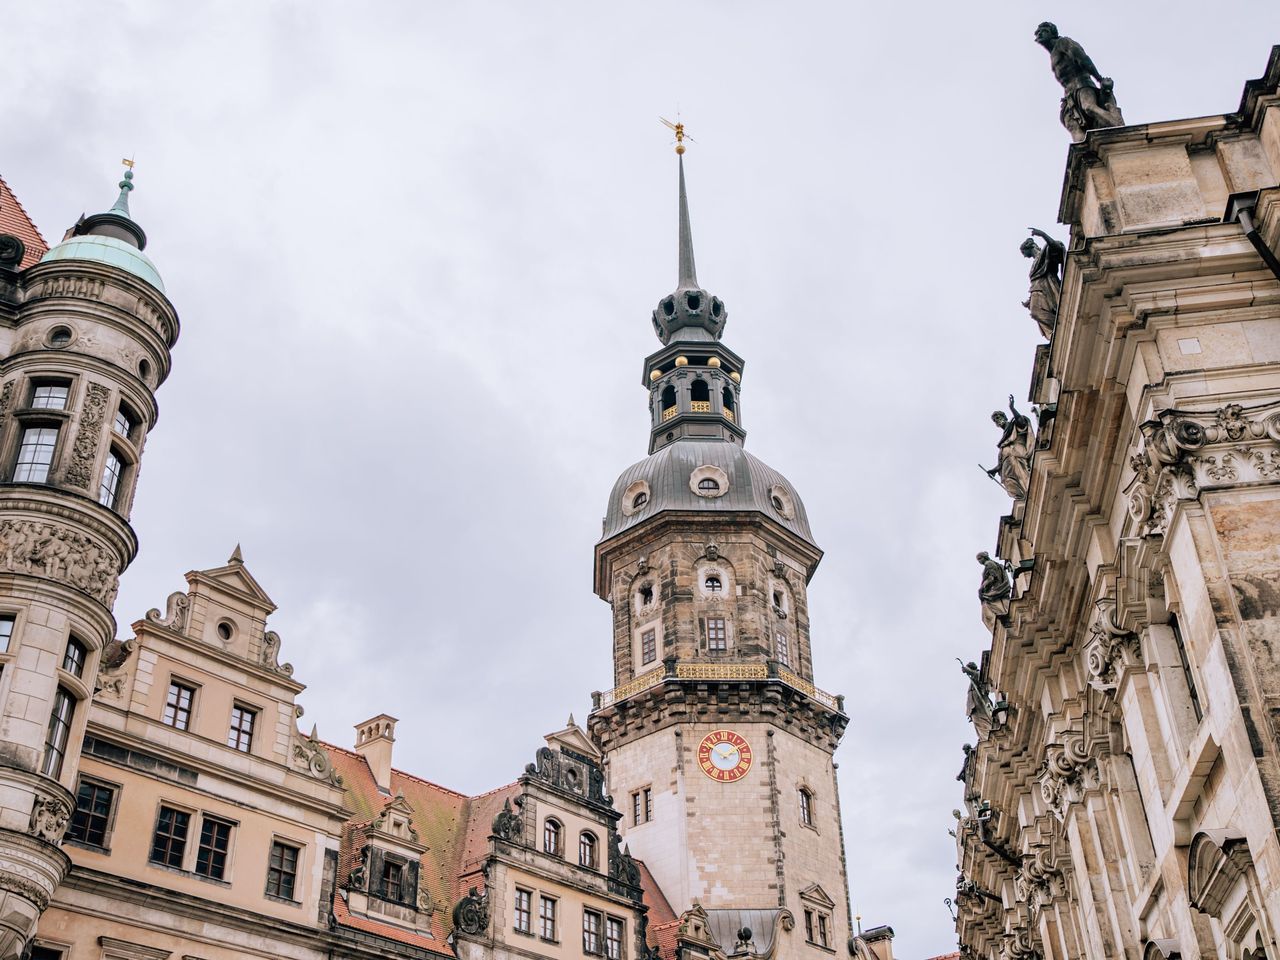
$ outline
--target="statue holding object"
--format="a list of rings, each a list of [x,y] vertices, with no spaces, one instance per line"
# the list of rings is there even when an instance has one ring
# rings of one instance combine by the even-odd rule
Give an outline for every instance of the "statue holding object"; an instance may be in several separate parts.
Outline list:
[[[1036,28],[1035,41],[1050,52],[1053,74],[1063,88],[1060,115],[1061,122],[1077,142],[1083,140],[1089,130],[1106,127],[1123,126],[1125,122],[1115,98],[1113,80],[1101,75],[1083,48],[1070,38],[1061,36],[1053,22],[1043,22]]]
[[[1028,309],[1045,339],[1051,339],[1055,328],[1059,306],[1062,278],[1061,273],[1064,263],[1066,250],[1063,244],[1037,228],[1029,228],[1031,235],[1020,246],[1021,253],[1032,261],[1029,277],[1029,298],[1021,304]],[[1044,242],[1044,246],[1038,245],[1033,237],[1039,236]]]
[[[999,475],[998,481],[1010,496],[1017,500],[1026,498],[1030,480],[1030,465],[1033,439],[1031,429],[1030,419],[1016,410],[1014,398],[1009,395],[1009,408],[1012,419],[1002,411],[994,411],[990,417],[996,426],[1002,430],[1002,436],[998,443],[998,459],[995,467],[982,469],[994,479]]]

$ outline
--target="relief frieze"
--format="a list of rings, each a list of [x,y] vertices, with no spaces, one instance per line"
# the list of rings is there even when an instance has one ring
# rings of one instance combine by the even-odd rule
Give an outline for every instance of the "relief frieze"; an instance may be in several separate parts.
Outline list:
[[[84,535],[54,523],[0,518],[0,570],[39,576],[62,583],[84,592],[108,607],[114,602],[121,562],[113,552]]]

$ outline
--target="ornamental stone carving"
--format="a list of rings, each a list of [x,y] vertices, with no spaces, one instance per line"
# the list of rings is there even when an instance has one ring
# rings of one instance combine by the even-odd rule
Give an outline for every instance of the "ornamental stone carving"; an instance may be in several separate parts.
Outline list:
[[[64,478],[68,485],[88,490],[92,479],[93,470],[101,440],[103,424],[109,392],[108,388],[95,382],[89,382],[81,412],[79,427],[73,447],[71,461]]]
[[[60,844],[69,823],[72,811],[70,806],[64,798],[54,795],[37,794],[36,801],[32,811],[29,827],[29,834],[54,845]]]
[[[1012,419],[999,410],[992,412],[991,420],[1003,432],[997,446],[997,465],[985,471],[989,476],[998,481],[1008,494],[1015,500],[1025,499],[1030,485],[1031,458],[1034,439],[1029,418],[1016,410],[1014,398],[1011,394],[1008,399],[1009,408]]]
[[[1060,743],[1050,744],[1046,749],[1045,766],[1040,776],[1041,795],[1046,805],[1060,821],[1065,820],[1067,810],[1073,804],[1082,800],[1086,792],[1099,786],[1097,763],[1085,746],[1084,738],[1077,734],[1066,734]]]
[[[488,929],[489,919],[487,896],[472,886],[467,894],[455,905],[452,916],[455,929],[463,934],[474,936],[482,935]]]
[[[524,825],[522,817],[513,810],[510,798],[506,798],[502,810],[497,814],[492,822],[492,834],[499,839],[511,843],[519,843],[524,837]]]
[[[537,751],[536,762],[526,765],[526,776],[535,777],[560,790],[603,806],[611,806],[613,799],[604,792],[604,775],[600,767],[586,757],[568,751],[542,747]]]
[[[147,611],[145,618],[148,622],[177,633],[185,633],[187,629],[190,610],[190,598],[186,593],[178,591],[169,595],[166,605],[166,612],[162,618],[159,608],[153,608]]]
[[[0,569],[39,576],[65,584],[84,592],[110,608],[114,602],[120,564],[114,552],[96,543],[84,535],[56,524],[4,518],[0,520]]]
[[[994,629],[997,618],[1009,613],[1009,604],[1012,592],[1012,584],[1005,566],[998,560],[992,558],[984,551],[977,554],[976,558],[983,568],[982,577],[978,593],[982,606],[982,616],[984,624],[989,630]]]
[[[265,631],[262,644],[261,663],[271,671],[287,677],[292,676],[294,671],[293,665],[289,663],[280,664],[278,660],[280,645],[280,637],[275,631]]]
[[[1102,76],[1080,44],[1060,34],[1055,24],[1043,21],[1035,30],[1035,40],[1050,53],[1052,73],[1063,89],[1059,119],[1075,141],[1082,141],[1089,130],[1124,125],[1124,119],[1114,95],[1114,84],[1110,78]]]
[[[1102,692],[1114,695],[1124,668],[1141,666],[1143,662],[1139,638],[1136,634],[1123,628],[1116,620],[1116,598],[1105,597],[1097,601],[1094,620],[1090,630],[1090,638],[1085,648],[1086,663],[1090,676],[1089,684]]]
[[[1065,895],[1063,871],[1058,867],[1051,845],[1038,844],[1030,848],[1023,856],[1023,864],[1014,879],[1015,895],[1020,903],[1025,903],[1035,911]]]
[[[317,729],[314,725],[309,737],[298,734],[293,743],[293,759],[295,764],[316,779],[326,782],[341,789],[344,785],[343,778],[334,770],[328,753],[319,742]]]

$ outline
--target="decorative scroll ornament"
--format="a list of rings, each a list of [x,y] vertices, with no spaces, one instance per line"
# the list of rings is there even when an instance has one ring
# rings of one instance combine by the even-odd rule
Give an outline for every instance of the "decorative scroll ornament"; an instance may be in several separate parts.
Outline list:
[[[1086,748],[1083,737],[1077,734],[1066,734],[1061,744],[1050,744],[1046,749],[1045,767],[1040,776],[1041,795],[1046,805],[1060,821],[1064,820],[1069,807],[1083,799],[1086,792],[1099,786],[1097,763]]]
[[[1019,902],[1028,904],[1034,910],[1040,909],[1065,895],[1063,872],[1057,865],[1051,846],[1039,844],[1030,848],[1023,856],[1022,866],[1014,879],[1015,894]]]
[[[95,694],[114,699],[122,698],[124,685],[128,675],[125,667],[136,646],[133,640],[118,641],[113,639],[105,646],[100,660],[98,674],[95,686]]]
[[[60,844],[70,821],[72,810],[66,800],[58,796],[38,794],[32,812],[29,825],[29,833],[39,839],[55,845]]]
[[[1086,662],[1090,675],[1089,683],[1101,692],[1113,694],[1118,686],[1122,672],[1125,668],[1141,666],[1143,662],[1139,638],[1132,632],[1124,629],[1116,620],[1116,598],[1105,597],[1097,601],[1095,618],[1090,631],[1091,635],[1085,649]]]
[[[487,895],[479,892],[476,887],[471,887],[468,893],[455,905],[452,916],[454,928],[464,934],[474,936],[483,934],[488,929],[489,917]]]
[[[1041,955],[1037,945],[1038,939],[1029,928],[1013,928],[1006,934],[1002,950],[1002,957],[1006,960],[1037,960]]]
[[[316,779],[324,781],[333,786],[341,788],[344,784],[342,777],[334,770],[328,753],[318,740],[318,729],[314,726],[309,736],[298,735],[293,744],[293,758],[296,765],[303,769]]]
[[[502,810],[495,816],[492,822],[492,834],[499,839],[509,843],[519,843],[524,837],[524,824],[521,815],[513,811],[510,798],[506,798]]]
[[[80,533],[57,524],[0,518],[0,569],[43,577],[78,589],[110,608],[114,602],[120,564],[114,552]]]
[[[93,468],[101,442],[102,430],[109,393],[108,387],[90,381],[87,387],[84,403],[81,411],[79,427],[73,447],[71,461],[65,473],[65,482],[70,486],[88,490],[93,474]]]
[[[621,836],[615,832],[611,832],[609,840],[609,888],[611,893],[637,899],[641,897],[641,879],[638,865],[629,853],[629,848],[621,848]]]
[[[280,637],[275,631],[265,631],[263,639],[261,657],[261,663],[271,671],[290,678],[294,672],[294,666],[289,663],[279,664],[278,659],[280,647]]]
[[[540,779],[556,789],[604,806],[612,806],[612,798],[604,792],[604,775],[599,765],[586,757],[570,751],[542,747],[537,751],[536,762],[526,765],[526,775]]]
[[[166,612],[162,618],[159,608],[153,608],[147,611],[144,619],[155,625],[180,634],[185,633],[187,629],[190,610],[190,599],[187,594],[179,591],[169,595],[166,604]]]

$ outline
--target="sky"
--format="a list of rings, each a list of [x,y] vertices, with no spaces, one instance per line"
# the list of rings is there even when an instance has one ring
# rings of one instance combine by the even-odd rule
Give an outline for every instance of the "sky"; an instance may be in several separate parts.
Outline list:
[[[0,171],[51,242],[81,214],[113,203],[122,157],[137,158],[133,208],[183,325],[143,463],[132,521],[143,546],[122,582],[116,614],[122,630],[184,585],[183,572],[222,565],[235,547],[280,608],[270,621],[306,689],[304,726],[350,746],[353,724],[383,711],[398,717],[395,766],[474,794],[515,779],[547,733],[589,713],[591,691],[610,686],[611,615],[591,589],[593,549],[613,479],[648,450],[643,357],[657,348],[648,315],[676,283],[676,168],[670,134],[657,120],[679,114],[694,139],[685,160],[700,282],[729,308],[724,342],[745,358],[741,412],[749,449],[793,481],[825,555],[809,591],[817,686],[845,696],[851,725],[837,754],[853,907],[865,925],[892,924],[898,960],[916,960],[955,949],[948,907],[956,874],[951,809],[958,806],[965,681],[954,658],[975,659],[989,642],[979,619],[977,550],[992,549],[1008,497],[976,467],[995,463],[993,410],[1028,393],[1037,327],[1023,309],[1028,265],[1016,249],[1032,225],[1066,239],[1056,217],[1069,138],[1058,122],[1059,89],[1032,31],[1046,17],[1087,48],[1132,124],[1233,111],[1280,34],[1273,6],[1254,0],[1131,2],[647,2],[23,2],[0,1],[6,27]]]

